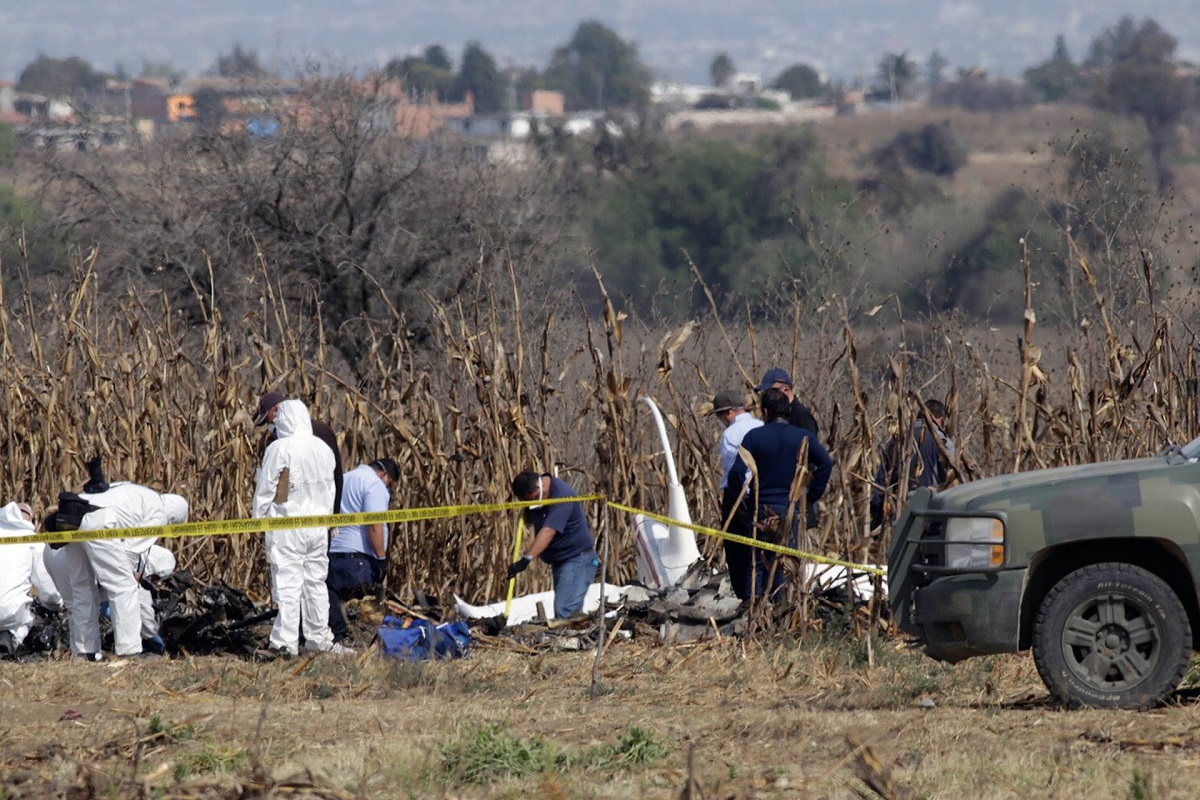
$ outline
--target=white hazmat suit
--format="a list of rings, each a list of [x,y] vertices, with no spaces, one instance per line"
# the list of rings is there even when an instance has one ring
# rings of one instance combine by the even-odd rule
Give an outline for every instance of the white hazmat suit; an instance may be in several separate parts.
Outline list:
[[[7,644],[14,650],[24,641],[34,620],[31,606],[33,599],[30,593],[31,587],[35,585],[34,578],[35,569],[40,570],[42,544],[20,543],[18,539],[35,534],[35,526],[23,517],[16,501],[0,507],[0,541],[16,542],[0,545],[0,635],[7,633],[11,639]],[[45,590],[42,585],[38,585],[39,593]]]
[[[155,541],[154,537],[132,537],[71,543],[63,547],[70,590],[67,596],[72,654],[96,654],[100,652],[99,603],[98,583],[108,597],[114,635],[114,651],[119,657],[142,653],[142,622],[140,588],[136,574],[142,567],[147,553]],[[161,495],[150,488],[130,482],[117,482],[101,493],[80,493],[79,497],[100,508],[83,516],[80,531],[168,525],[168,515]]]
[[[335,457],[331,449],[312,433],[311,418],[305,404],[296,400],[285,400],[278,405],[274,421],[277,438],[267,447],[259,473],[254,498],[254,518],[264,518],[326,515],[333,514]],[[268,640],[271,648],[294,655],[298,653],[300,628],[302,623],[306,649],[322,651],[333,648],[333,637],[328,623],[329,607],[325,581],[328,570],[328,533],[325,527],[271,530],[264,535],[270,571],[272,598],[279,609]]]

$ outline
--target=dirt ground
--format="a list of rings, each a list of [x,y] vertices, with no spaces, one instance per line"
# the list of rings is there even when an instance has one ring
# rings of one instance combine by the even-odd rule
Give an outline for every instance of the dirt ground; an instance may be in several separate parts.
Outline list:
[[[89,797],[305,797],[316,798],[468,797],[620,798],[881,797],[908,798],[1193,798],[1200,795],[1200,699],[1187,685],[1167,707],[1144,713],[1063,710],[1050,703],[1028,656],[994,657],[946,667],[890,642],[831,641],[724,641],[666,647],[635,640],[614,642],[604,657],[593,694],[594,652],[525,652],[503,642],[478,647],[467,660],[412,663],[386,660],[369,651],[356,658],[325,655],[259,665],[227,656],[105,663],[50,661],[0,664],[0,798]],[[526,764],[545,750],[555,754],[548,767],[522,776],[505,775],[505,765]],[[471,769],[487,760],[493,775]]]

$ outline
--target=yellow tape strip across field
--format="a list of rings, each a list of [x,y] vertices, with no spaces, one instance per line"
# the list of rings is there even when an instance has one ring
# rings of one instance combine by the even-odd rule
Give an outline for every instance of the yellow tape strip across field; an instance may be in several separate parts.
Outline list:
[[[106,539],[148,537],[173,538],[254,533],[285,529],[410,522],[522,509],[533,506],[565,503],[602,501],[612,508],[658,521],[664,524],[689,529],[695,532],[814,562],[844,567],[857,572],[879,575],[886,574],[883,568],[836,559],[703,526],[679,521],[648,511],[605,500],[601,494],[574,497],[500,503],[399,509],[382,512],[295,517],[277,517],[184,523],[176,525],[115,529],[79,530],[42,533],[9,541],[13,543],[69,543]]]
[[[866,565],[815,554],[784,546],[690,523],[686,523],[647,511],[608,501],[607,506],[629,513],[638,514],[668,525],[689,529],[695,532],[794,557],[818,563],[845,567],[854,571],[883,576],[887,571],[881,567]]]
[[[253,533],[259,533],[272,530],[417,521],[526,508],[535,505],[547,505],[572,502],[586,502],[604,500],[601,494],[577,497],[501,503],[401,509],[377,512],[297,517],[279,517],[184,523],[176,525],[113,529],[78,530],[43,533],[20,538],[20,543],[69,543],[104,539],[150,537],[172,538]]]

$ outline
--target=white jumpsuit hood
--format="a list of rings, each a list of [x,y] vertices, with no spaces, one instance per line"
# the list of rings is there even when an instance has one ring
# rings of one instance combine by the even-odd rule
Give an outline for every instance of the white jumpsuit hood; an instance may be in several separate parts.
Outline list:
[[[33,619],[30,592],[34,567],[34,546],[29,543],[19,543],[20,538],[29,536],[36,532],[34,526],[22,516],[16,502],[0,507],[0,542],[13,542],[0,545],[0,631],[6,631],[12,635],[13,646],[19,646],[28,634]]]
[[[333,514],[335,457],[333,451],[312,432],[311,418],[306,406],[298,400],[285,400],[279,404],[274,421],[277,439],[266,448],[258,477],[253,504],[254,517],[261,518],[328,515]],[[279,610],[270,635],[270,647],[297,654],[301,624],[308,649],[327,650],[334,644],[328,624],[328,591],[325,584],[328,567],[328,530],[324,527],[268,531],[264,537],[271,574],[272,596]]]

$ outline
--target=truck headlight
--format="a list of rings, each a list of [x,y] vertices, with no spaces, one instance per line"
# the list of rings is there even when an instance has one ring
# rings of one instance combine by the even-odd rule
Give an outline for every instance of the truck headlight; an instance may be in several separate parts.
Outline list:
[[[1002,566],[1004,558],[1003,535],[1004,531],[1003,524],[1000,519],[989,517],[955,517],[948,520],[945,529],[945,540],[956,544],[946,544],[946,554],[947,566],[958,569],[971,570]]]

